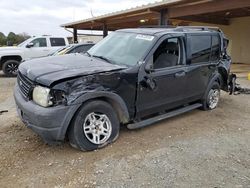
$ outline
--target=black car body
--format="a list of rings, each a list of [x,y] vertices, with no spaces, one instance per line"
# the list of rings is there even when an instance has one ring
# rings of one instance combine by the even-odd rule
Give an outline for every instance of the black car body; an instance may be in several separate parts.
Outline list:
[[[130,128],[139,128],[160,120],[200,107],[206,110],[213,109],[217,106],[220,89],[228,91],[229,76],[231,60],[226,51],[226,39],[220,30],[203,27],[179,27],[175,28],[146,28],[118,30],[93,47],[87,54],[77,54],[31,60],[20,65],[15,92],[15,98],[19,115],[25,124],[39,134],[48,143],[62,142],[68,134],[71,145],[83,150],[92,150],[103,146],[115,140],[118,136],[120,123],[126,125]],[[113,130],[97,138],[99,131],[109,130]],[[47,102],[41,99],[43,94],[48,96]],[[38,105],[34,100],[34,96],[37,101],[41,100]],[[92,127],[91,131],[88,127]]]

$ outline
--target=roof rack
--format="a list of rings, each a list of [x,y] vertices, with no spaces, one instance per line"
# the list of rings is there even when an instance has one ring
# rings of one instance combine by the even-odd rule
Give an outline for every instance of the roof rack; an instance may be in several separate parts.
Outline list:
[[[215,30],[215,31],[222,32],[218,27],[203,26],[177,26],[176,29],[177,30],[183,31],[185,29],[192,29],[204,31]]]
[[[207,31],[212,30],[220,32],[222,32],[218,27],[202,26],[180,26],[164,25],[148,25],[144,26],[140,26],[139,28],[164,28],[168,29],[167,28],[171,29],[171,28],[176,30],[177,31],[184,31],[186,29],[191,29],[203,31]]]
[[[140,28],[176,28],[176,26],[168,25],[145,25],[143,26],[138,27]]]

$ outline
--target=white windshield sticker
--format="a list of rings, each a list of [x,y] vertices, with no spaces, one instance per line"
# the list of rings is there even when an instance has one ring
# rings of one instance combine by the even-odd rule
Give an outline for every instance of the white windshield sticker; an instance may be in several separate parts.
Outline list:
[[[138,35],[137,34],[136,39],[140,39],[144,40],[151,41],[154,39],[154,36],[146,35],[140,35],[142,34]]]

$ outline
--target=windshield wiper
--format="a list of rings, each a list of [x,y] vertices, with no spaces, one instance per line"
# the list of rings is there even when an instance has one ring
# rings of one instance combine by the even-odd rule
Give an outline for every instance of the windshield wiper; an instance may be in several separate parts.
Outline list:
[[[111,60],[103,56],[101,56],[93,55],[92,57],[98,58],[103,60],[109,63],[113,64]]]

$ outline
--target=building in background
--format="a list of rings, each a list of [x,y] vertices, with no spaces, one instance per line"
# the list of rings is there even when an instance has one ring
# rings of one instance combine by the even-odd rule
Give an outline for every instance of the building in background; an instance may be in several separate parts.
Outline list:
[[[96,17],[71,23],[63,24],[62,27],[73,29],[73,37],[76,42],[78,40],[77,36],[78,30],[102,30],[104,38],[108,33],[108,31],[112,31],[124,28],[133,28],[142,26],[155,25],[193,26],[215,26],[221,28],[230,40],[229,52],[232,57],[234,63],[250,63],[250,55],[249,51],[250,47],[250,0],[175,0],[163,0],[163,1],[141,6]]]
[[[103,39],[103,35],[93,34],[80,34],[82,35],[78,35],[77,38],[77,42],[80,43],[96,43]],[[71,37],[67,37],[69,41],[69,43],[72,43],[70,44],[74,43],[73,36]]]

